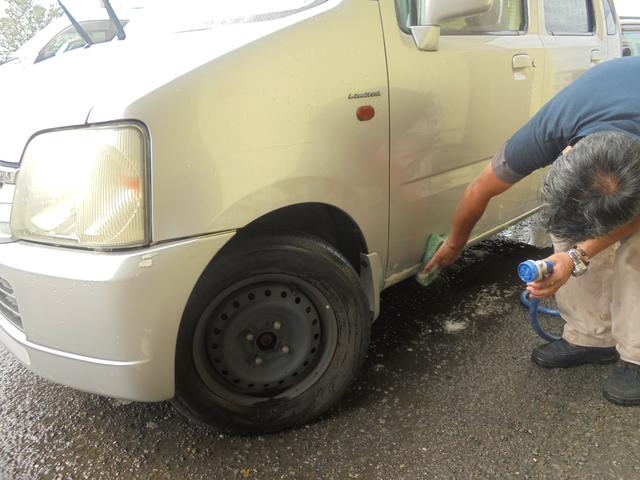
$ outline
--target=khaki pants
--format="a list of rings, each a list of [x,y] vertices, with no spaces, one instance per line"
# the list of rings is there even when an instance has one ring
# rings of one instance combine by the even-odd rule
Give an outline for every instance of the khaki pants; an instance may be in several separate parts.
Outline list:
[[[640,365],[640,231],[618,244],[611,247],[593,258],[586,274],[578,278],[572,277],[555,295],[562,317],[566,321],[562,337],[571,344],[582,346],[607,347],[615,345],[622,360]],[[553,239],[555,252],[565,251],[571,246]]]

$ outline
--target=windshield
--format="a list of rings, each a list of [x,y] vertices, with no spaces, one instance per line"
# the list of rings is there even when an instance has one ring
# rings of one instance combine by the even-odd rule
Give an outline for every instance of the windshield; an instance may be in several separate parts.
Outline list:
[[[328,0],[226,0],[222,1],[200,0],[182,0],[178,6],[174,0],[156,0],[145,4],[144,14],[130,24],[127,31],[129,35],[135,35],[139,32],[146,34],[150,32],[176,32],[206,29],[222,25],[267,21],[291,15],[313,7]]]

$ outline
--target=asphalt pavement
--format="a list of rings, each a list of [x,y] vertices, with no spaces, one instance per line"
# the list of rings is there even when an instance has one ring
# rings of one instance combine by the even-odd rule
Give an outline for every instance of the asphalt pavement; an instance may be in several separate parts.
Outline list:
[[[273,435],[252,437],[232,436],[189,423],[167,403],[147,404],[116,401],[54,385],[30,373],[0,345],[0,480],[47,479],[415,479],[517,478],[556,479],[640,479],[640,408],[618,407],[603,399],[600,388],[611,366],[585,366],[567,370],[544,370],[530,363],[530,350],[541,342],[526,323],[526,313],[517,302],[521,287],[514,270],[519,260],[544,256],[549,251],[517,242],[518,235],[507,234],[466,251],[462,262],[427,290],[410,279],[384,291],[382,317],[374,324],[370,353],[360,376],[337,407],[309,426]]]

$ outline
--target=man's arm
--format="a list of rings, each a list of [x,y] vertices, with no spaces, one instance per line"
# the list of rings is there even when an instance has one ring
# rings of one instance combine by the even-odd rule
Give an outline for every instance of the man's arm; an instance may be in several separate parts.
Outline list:
[[[554,295],[570,278],[574,268],[574,263],[570,256],[565,252],[559,252],[545,259],[554,263],[553,275],[536,282],[528,283],[527,288],[532,298],[546,298]],[[605,236],[595,239],[590,239],[577,244],[587,255],[590,258],[605,250],[615,243],[634,234],[640,230],[640,215],[630,222],[622,226],[615,229]]]
[[[435,269],[442,269],[452,264],[459,256],[466,244],[474,227],[484,213],[491,198],[509,189],[513,184],[500,180],[494,173],[490,162],[483,170],[467,187],[455,211],[452,228],[443,244],[424,268],[425,273]]]
[[[640,230],[640,215],[630,222],[622,226],[615,229],[605,236],[595,239],[586,240],[577,244],[587,255],[590,258],[603,251],[618,241],[622,240],[632,235]]]

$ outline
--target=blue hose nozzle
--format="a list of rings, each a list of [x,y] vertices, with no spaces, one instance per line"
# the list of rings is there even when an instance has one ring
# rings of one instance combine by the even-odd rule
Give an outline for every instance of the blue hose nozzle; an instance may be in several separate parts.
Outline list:
[[[524,283],[528,283],[540,280],[546,276],[550,275],[553,271],[553,263],[548,260],[528,260],[521,263],[518,267],[518,274],[520,278]]]

